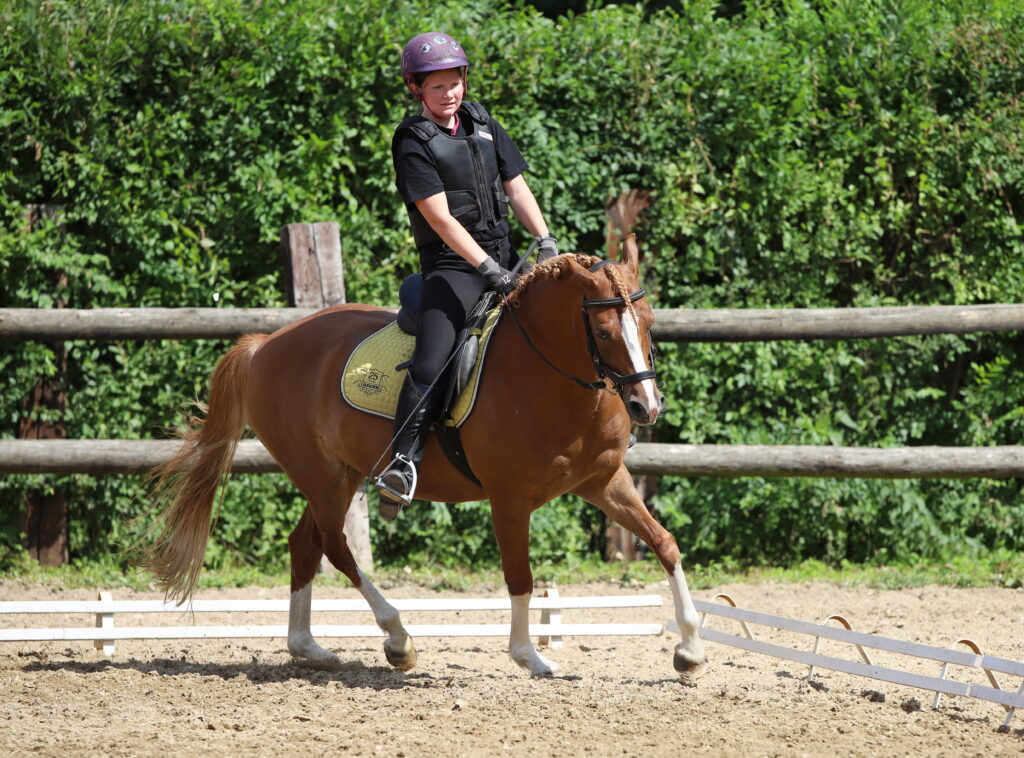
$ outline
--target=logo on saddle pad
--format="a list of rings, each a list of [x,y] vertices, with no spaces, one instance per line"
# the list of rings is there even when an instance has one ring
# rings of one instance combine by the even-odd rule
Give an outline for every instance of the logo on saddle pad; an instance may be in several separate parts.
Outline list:
[[[415,337],[403,331],[393,322],[363,340],[349,356],[341,377],[341,394],[345,401],[356,409],[387,418],[394,419],[398,397],[415,345]],[[478,331],[479,343],[475,361],[464,389],[448,408],[449,425],[460,426],[470,414],[475,403],[480,376],[491,334],[500,314],[500,309],[494,309],[488,314],[482,329]]]
[[[379,370],[371,366],[363,366],[355,370],[359,376],[355,381],[355,387],[363,394],[367,396],[375,396],[380,394],[386,392],[389,384],[390,375]]]

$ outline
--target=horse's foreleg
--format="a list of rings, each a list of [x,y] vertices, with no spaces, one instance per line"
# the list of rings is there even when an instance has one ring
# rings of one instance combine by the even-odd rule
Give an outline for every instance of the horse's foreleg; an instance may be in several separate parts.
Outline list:
[[[621,466],[611,479],[604,483],[594,484],[575,490],[577,494],[598,507],[617,523],[628,529],[652,549],[668,574],[675,607],[676,620],[681,632],[682,640],[675,648],[673,664],[682,679],[689,683],[706,672],[706,660],[703,643],[699,634],[699,617],[692,600],[681,564],[680,553],[676,541],[651,515],[636,490],[631,476],[625,467]]]
[[[515,663],[529,671],[532,677],[552,676],[560,671],[559,665],[539,655],[532,643],[529,632],[529,608],[533,586],[532,573],[529,563],[529,530],[530,510],[527,504],[503,502],[498,504],[492,499],[492,517],[496,539],[501,555],[503,570],[511,601],[511,626],[508,652]]]
[[[673,596],[677,623],[681,631],[682,641],[675,647],[673,663],[674,667],[684,682],[692,682],[704,674],[707,666],[703,643],[699,633],[699,617],[690,594],[681,563],[678,558],[671,569],[669,582]]]

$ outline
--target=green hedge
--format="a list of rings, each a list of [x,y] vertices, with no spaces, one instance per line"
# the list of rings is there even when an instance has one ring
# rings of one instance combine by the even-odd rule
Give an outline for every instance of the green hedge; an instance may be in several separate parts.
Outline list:
[[[390,303],[416,259],[405,215],[394,189],[389,149],[393,126],[413,108],[395,71],[403,41],[428,27],[448,29],[463,41],[473,61],[469,90],[503,122],[531,162],[530,182],[564,248],[602,251],[605,201],[626,188],[648,189],[655,199],[640,228],[649,287],[659,307],[806,307],[1023,302],[1024,11],[1016,1],[795,2],[683,3],[675,9],[611,6],[559,18],[492,0],[451,3],[316,0],[112,2],[19,0],[0,11],[0,145],[8,158],[0,173],[0,307],[263,306],[284,304],[277,234],[284,223],[335,219],[341,224],[349,300]],[[659,367],[671,408],[655,430],[658,441],[875,445],[1016,445],[1022,429],[1021,339],[1012,334],[821,343],[662,345]],[[986,549],[1024,547],[1020,487],[1017,481],[718,480],[663,478],[654,505],[690,561],[907,561]],[[152,437],[177,422],[182,401],[198,395],[225,342],[70,342],[65,423],[70,437]],[[0,478],[0,553],[13,554],[19,541],[19,508],[27,489],[62,489],[71,496],[73,556],[94,561],[133,536],[125,521],[146,502],[138,477]],[[377,561],[488,565],[497,559],[485,503],[422,505],[391,526],[372,520]],[[276,567],[286,561],[285,538],[304,504],[283,476],[250,476],[232,480],[209,559]],[[567,497],[535,514],[534,557],[550,561],[599,549],[604,526],[597,511]],[[48,345],[0,347],[0,436],[16,437],[24,399],[39,375],[56,371]],[[31,202],[63,205],[64,227],[25,229],[22,208]]]

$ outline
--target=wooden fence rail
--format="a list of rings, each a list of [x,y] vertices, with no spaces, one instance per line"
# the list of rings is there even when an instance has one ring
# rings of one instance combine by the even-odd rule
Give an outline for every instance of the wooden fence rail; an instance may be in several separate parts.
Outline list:
[[[641,443],[629,452],[627,463],[634,474],[717,476],[907,478],[1003,478],[1024,476],[1024,447],[951,448],[947,447],[875,448],[781,445],[766,446]],[[656,309],[655,338],[667,341],[736,341],[873,338],[948,333],[1024,330],[1024,305],[983,305],[832,309],[716,310],[700,309]],[[86,310],[0,309],[0,340],[151,339],[227,338],[249,332],[270,332],[315,312],[318,308],[115,308]],[[0,440],[0,474],[55,473],[141,473],[151,469],[171,456],[178,442],[145,440]],[[258,440],[243,440],[238,447],[232,471],[251,473],[280,471]]]
[[[1024,446],[959,448],[933,447],[868,448],[780,445],[699,445],[660,443],[639,443],[628,453],[626,461],[631,473],[696,477],[811,477],[901,479],[932,478],[1007,478],[1024,476]],[[144,473],[168,459],[181,443],[174,441],[144,440],[0,440],[0,474],[23,474],[44,473],[125,474]],[[237,473],[261,473],[280,472],[278,465],[257,439],[240,441],[231,470]]]
[[[867,308],[714,310],[710,309],[671,309],[657,310],[654,331],[656,339],[668,341],[711,342],[733,342],[783,340],[878,338],[948,333],[993,332],[1024,330],[1024,305],[1016,304],[965,306],[907,306]]]
[[[741,310],[698,309],[655,309],[654,337],[659,340],[697,342],[875,338],[946,333],[991,332],[1024,330],[1024,305],[1000,305],[895,307],[832,309],[763,309]],[[0,340],[155,339],[229,338],[248,332],[270,332],[315,312],[316,308],[105,308],[86,310],[58,309],[0,309]]]

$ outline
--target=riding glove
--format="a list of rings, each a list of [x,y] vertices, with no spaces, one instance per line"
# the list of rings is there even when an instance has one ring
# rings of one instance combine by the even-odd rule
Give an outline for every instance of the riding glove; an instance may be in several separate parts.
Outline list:
[[[560,254],[557,245],[557,239],[549,233],[535,238],[539,248],[538,253],[537,260],[538,264]]]
[[[482,275],[487,282],[490,288],[500,294],[507,294],[515,289],[515,279],[511,272],[501,266],[494,260],[488,257],[480,265],[476,267],[478,272]]]

